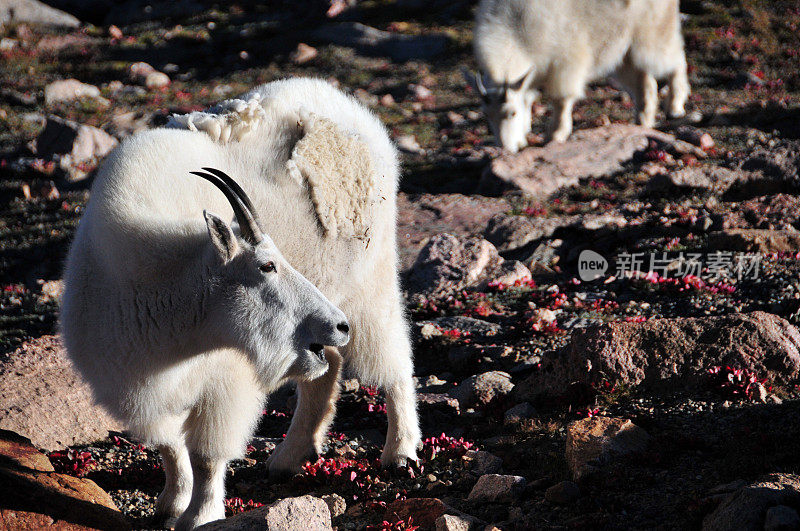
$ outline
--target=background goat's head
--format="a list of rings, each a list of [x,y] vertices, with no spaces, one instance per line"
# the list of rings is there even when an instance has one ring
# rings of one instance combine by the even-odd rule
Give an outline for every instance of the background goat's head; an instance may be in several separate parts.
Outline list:
[[[532,107],[539,95],[530,85],[533,75],[533,69],[515,82],[498,84],[485,74],[477,74],[464,70],[463,74],[467,82],[481,97],[482,109],[487,118],[491,130],[497,141],[505,150],[514,153],[528,146],[527,135],[531,130],[532,114]]]
[[[252,357],[260,378],[268,385],[287,377],[299,380],[316,379],[329,368],[323,352],[323,345],[344,346],[349,340],[349,326],[343,312],[331,303],[317,288],[290,265],[273,242],[262,230],[251,202],[239,185],[225,173],[211,168],[203,168],[204,172],[191,172],[214,184],[226,195],[235,213],[241,236],[235,235],[230,226],[217,215],[204,211],[211,247],[211,263],[212,301],[208,311],[212,326],[235,346],[242,348]]]

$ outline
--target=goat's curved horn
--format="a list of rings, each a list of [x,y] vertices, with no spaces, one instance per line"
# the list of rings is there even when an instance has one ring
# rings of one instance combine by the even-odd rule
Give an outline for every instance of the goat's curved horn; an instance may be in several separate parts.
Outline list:
[[[236,181],[228,175],[220,170],[208,167],[203,167],[202,170],[203,170],[217,176],[233,190],[242,201],[247,208],[258,225],[260,230],[261,224],[258,215],[250,199],[246,193]]]
[[[231,205],[235,215],[241,231],[243,239],[252,245],[258,244],[262,239],[262,233],[246,203],[239,196],[227,182],[217,175],[210,173],[192,171],[191,174],[196,175],[210,182],[223,192]]]

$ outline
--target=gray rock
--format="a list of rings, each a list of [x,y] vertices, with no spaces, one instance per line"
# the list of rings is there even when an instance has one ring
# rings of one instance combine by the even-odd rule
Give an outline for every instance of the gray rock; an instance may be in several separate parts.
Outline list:
[[[768,509],[766,515],[764,526],[764,531],[794,531],[800,529],[800,516],[795,509],[784,505],[777,505]]]
[[[488,452],[471,450],[466,453],[465,457],[471,460],[470,471],[477,475],[494,474],[500,471],[502,467],[502,459]]]
[[[552,503],[560,505],[567,505],[576,501],[580,496],[580,489],[578,485],[571,481],[563,481],[548,488],[545,492],[545,499]]]
[[[446,394],[438,393],[418,393],[417,397],[419,408],[423,413],[428,412],[438,412],[446,414],[450,416],[459,414],[460,408],[458,400]]]
[[[328,506],[332,517],[336,517],[340,516],[345,513],[347,508],[346,501],[340,495],[333,493],[335,494],[326,495],[322,496],[322,498]]]
[[[790,252],[797,252],[800,248],[800,232],[793,230],[744,229],[732,229],[709,233],[709,250],[720,251],[731,251],[765,253]]]
[[[280,500],[269,505],[238,514],[226,519],[211,522],[197,529],[205,531],[247,531],[256,529],[268,531],[293,531],[299,529],[320,531],[332,529],[331,524],[331,514],[327,503],[323,500],[309,495],[299,497],[287,498]]]
[[[652,192],[666,192],[676,190],[687,190],[692,189],[713,191],[717,193],[724,193],[736,182],[744,177],[743,173],[716,166],[691,166],[677,171],[657,174],[652,177],[647,185],[647,189]]]
[[[353,47],[362,54],[368,55],[387,56],[397,61],[405,61],[415,59],[425,59],[433,57],[443,52],[449,40],[447,36],[442,34],[414,36],[387,32],[356,22],[344,22],[325,25],[313,31],[310,35],[316,40],[341,46]]]
[[[480,477],[468,496],[468,501],[489,502],[511,502],[518,498],[524,490],[527,483],[524,477],[511,475],[486,474]]]
[[[427,297],[436,297],[475,285],[486,279],[490,273],[498,268],[503,261],[493,244],[480,238],[469,238],[463,241],[447,233],[442,233],[431,238],[428,243],[420,252],[408,275],[407,283],[409,291],[416,295]]]
[[[497,213],[507,211],[512,207],[505,199],[473,195],[451,194],[408,194],[401,192],[398,195],[398,211],[397,228],[399,252],[404,270],[408,270],[412,266],[420,251],[427,243],[431,237],[441,233],[451,234],[457,238],[462,239],[483,231],[489,219]]]
[[[508,373],[501,371],[490,371],[479,375],[471,377],[465,380],[457,387],[450,392],[450,395],[457,399],[462,409],[466,409],[478,404],[487,404],[497,397],[504,396],[510,393],[513,389],[514,385],[511,381],[511,377]]]
[[[457,330],[463,333],[466,332],[471,336],[480,337],[491,337],[497,335],[502,329],[501,325],[474,318],[463,316],[448,316],[415,323],[415,325],[420,331],[423,337],[429,338],[435,336],[442,335],[442,330]]]
[[[517,215],[497,214],[489,220],[483,236],[501,252],[516,250],[534,241],[551,236],[557,229],[575,224],[580,220],[581,216],[535,217]]]
[[[795,509],[800,507],[800,476],[788,474],[775,474],[768,475],[758,481],[743,487],[731,494],[711,513],[703,519],[703,531],[727,531],[731,530],[752,531],[760,531],[765,528],[765,517],[769,508],[782,505],[788,506]],[[781,511],[776,516],[780,516]]]
[[[495,159],[482,177],[482,187],[488,192],[498,192],[506,189],[519,190],[540,200],[565,187],[575,186],[583,179],[606,176],[622,170],[623,164],[632,159],[635,153],[645,149],[651,139],[674,146],[680,141],[668,134],[634,125],[615,124],[607,127],[577,131],[565,143],[551,143],[543,147],[532,147],[524,149],[516,154],[508,154]]]
[[[0,25],[5,25],[11,23],[25,23],[46,25],[69,28],[79,27],[80,21],[72,15],[51,7],[43,3],[36,0],[0,0]]]
[[[482,522],[476,518],[466,515],[457,515],[445,514],[436,519],[435,526],[436,531],[475,531],[482,528]]]
[[[75,79],[68,79],[52,82],[45,87],[45,102],[47,106],[59,103],[75,101],[84,98],[94,99],[103,106],[107,106],[111,103],[101,96],[100,90],[95,86],[81,82]]]
[[[451,348],[448,354],[448,360],[453,367],[457,369],[463,369],[483,358],[494,360],[507,356],[513,352],[513,348],[507,345],[493,345],[485,346],[471,344],[467,345],[459,345]]]
[[[78,180],[86,175],[77,166],[85,164],[96,163],[117,145],[117,140],[104,131],[91,126],[77,123],[54,116],[49,116],[43,130],[33,143],[32,150],[41,158],[57,161],[62,169],[67,172],[71,180]]]

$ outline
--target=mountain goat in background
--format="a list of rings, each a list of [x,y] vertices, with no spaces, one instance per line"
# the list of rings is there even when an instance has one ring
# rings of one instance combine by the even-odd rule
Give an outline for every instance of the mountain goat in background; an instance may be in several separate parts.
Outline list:
[[[493,134],[505,150],[515,152],[527,145],[526,135],[531,129],[531,108],[540,90],[556,103],[551,138],[555,142],[564,142],[572,132],[572,110],[577,99],[583,97],[587,83],[613,73],[632,95],[636,103],[638,123],[648,127],[654,126],[658,104],[658,79],[669,79],[670,93],[666,111],[671,118],[681,117],[690,91],[680,21],[679,0],[482,0],[477,8],[474,47],[480,75],[464,72],[468,82],[479,94]]]
[[[389,427],[381,461],[393,466],[415,458],[420,437],[413,380],[411,349],[398,281],[395,227],[398,168],[397,154],[380,122],[357,102],[321,80],[293,79],[270,83],[207,111],[174,117],[168,127],[140,133],[124,141],[103,163],[92,188],[91,197],[67,259],[61,325],[66,348],[100,403],[125,423],[132,433],[161,451],[167,483],[156,504],[159,515],[178,518],[177,529],[189,529],[224,516],[224,477],[228,460],[241,456],[263,408],[264,396],[288,380],[298,381],[299,400],[290,429],[269,460],[269,472],[297,472],[307,456],[320,451],[334,414],[343,359],[364,382],[385,389]]]

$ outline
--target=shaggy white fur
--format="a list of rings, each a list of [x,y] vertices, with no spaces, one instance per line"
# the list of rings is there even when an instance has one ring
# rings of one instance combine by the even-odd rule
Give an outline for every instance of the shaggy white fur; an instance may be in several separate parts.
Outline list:
[[[305,135],[295,146],[287,166],[290,173],[300,179],[304,177],[310,187],[311,197],[321,224],[331,237],[354,237],[364,239],[368,237],[369,225],[364,222],[372,218],[368,211],[373,201],[374,178],[371,158],[363,142],[351,135],[345,135],[333,121],[308,113],[301,122]]]
[[[531,130],[531,108],[540,90],[557,102],[552,137],[553,141],[564,141],[572,131],[572,109],[576,100],[583,97],[587,82],[615,73],[637,102],[639,123],[651,127],[655,124],[658,96],[656,79],[668,78],[671,90],[667,111],[671,117],[683,116],[685,103],[690,92],[679,14],[679,0],[481,0],[477,10],[474,45],[476,58],[483,76],[467,78],[483,97],[485,111],[493,132],[505,149],[513,152],[527,145],[525,136]]]
[[[335,411],[340,366],[347,364],[363,383],[385,389],[389,426],[381,461],[390,466],[415,458],[419,437],[411,348],[398,280],[396,240],[396,198],[399,175],[397,153],[380,121],[359,103],[321,80],[291,79],[268,84],[206,112],[174,117],[169,127],[143,132],[126,139],[102,164],[68,258],[61,321],[65,345],[77,368],[92,386],[96,399],[146,442],[159,447],[168,479],[156,509],[169,517],[181,515],[177,525],[184,530],[222,516],[225,462],[242,454],[262,408],[265,395],[288,378],[298,380],[299,399],[291,427],[269,460],[270,473],[297,472],[308,454],[320,451]],[[265,242],[254,247],[230,231],[231,205],[214,185],[188,174],[202,167],[216,168],[235,178],[250,198],[265,232]],[[349,321],[349,344],[325,348],[323,361],[308,358],[308,342],[341,345],[341,332],[330,331],[330,324],[343,317]],[[266,273],[269,261],[277,265],[277,273]],[[320,364],[330,368],[321,378]]]
[[[265,116],[263,104],[260,97],[256,94],[247,101],[236,99],[228,100],[207,111],[197,111],[183,115],[173,115],[165,127],[172,128],[184,128],[193,131],[202,131],[207,133],[213,140],[225,143],[231,140],[238,141],[245,135],[258,127]]]

